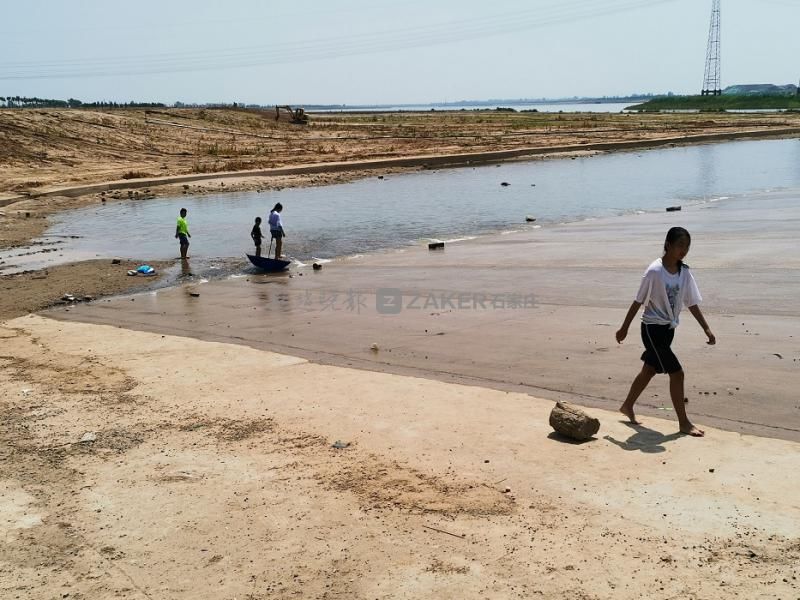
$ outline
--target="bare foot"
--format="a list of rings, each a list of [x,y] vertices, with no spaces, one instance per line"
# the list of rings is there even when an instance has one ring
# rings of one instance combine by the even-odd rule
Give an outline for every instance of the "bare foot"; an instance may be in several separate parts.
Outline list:
[[[704,430],[702,430],[690,423],[681,426],[680,431],[685,434],[689,435],[693,437],[703,437],[705,434]]]
[[[636,418],[634,412],[632,408],[627,408],[624,404],[619,410],[619,412],[626,416],[632,424],[641,424]]]

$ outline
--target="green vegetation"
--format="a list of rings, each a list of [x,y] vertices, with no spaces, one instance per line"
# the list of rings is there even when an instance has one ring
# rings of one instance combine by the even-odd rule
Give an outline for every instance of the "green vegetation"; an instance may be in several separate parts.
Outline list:
[[[34,97],[12,96],[4,97],[0,96],[0,108],[164,108],[166,105],[162,103],[142,102],[131,101],[127,103],[122,103],[106,101],[90,102],[91,103],[83,102],[77,99],[71,98],[67,100],[49,99]]]
[[[631,110],[643,112],[653,112],[675,110],[699,110],[703,112],[719,112],[727,110],[742,110],[787,109],[800,110],[800,96],[776,95],[737,95],[703,96],[668,96],[655,98],[644,103],[628,107],[627,110]]]

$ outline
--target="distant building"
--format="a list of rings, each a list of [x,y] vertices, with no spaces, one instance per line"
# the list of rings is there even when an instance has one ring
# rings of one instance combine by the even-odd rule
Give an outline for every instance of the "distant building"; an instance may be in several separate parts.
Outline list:
[[[766,84],[744,84],[729,86],[722,91],[723,95],[772,95],[787,96],[800,94],[800,88],[793,84],[782,85]]]

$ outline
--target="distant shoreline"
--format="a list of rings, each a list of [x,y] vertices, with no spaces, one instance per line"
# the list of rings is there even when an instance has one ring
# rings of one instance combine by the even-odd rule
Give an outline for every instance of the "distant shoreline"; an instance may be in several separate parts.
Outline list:
[[[348,171],[363,172],[381,169],[422,167],[427,168],[459,167],[533,157],[550,156],[557,157],[576,153],[618,151],[659,147],[670,145],[689,145],[699,143],[753,139],[800,137],[800,126],[782,129],[746,131],[668,137],[644,140],[604,142],[545,147],[532,147],[471,153],[460,153],[441,155],[427,155],[345,162],[334,162],[264,169],[181,175],[159,178],[108,181],[91,184],[58,188],[0,199],[0,208],[23,200],[56,196],[75,197],[96,193],[125,189],[136,189],[211,180],[222,180],[242,178],[264,178],[295,175],[307,175]]]

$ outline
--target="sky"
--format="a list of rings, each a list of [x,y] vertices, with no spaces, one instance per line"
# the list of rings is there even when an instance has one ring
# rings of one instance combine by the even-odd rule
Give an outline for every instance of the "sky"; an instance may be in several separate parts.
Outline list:
[[[285,1],[137,0],[125,3],[106,0],[27,1],[0,0],[0,96],[32,96],[63,99],[172,102],[239,102],[259,104],[388,104],[490,99],[593,97],[653,92],[698,93],[702,86],[712,0],[325,0]],[[765,83],[797,83],[800,78],[800,0],[722,0],[722,85]]]

